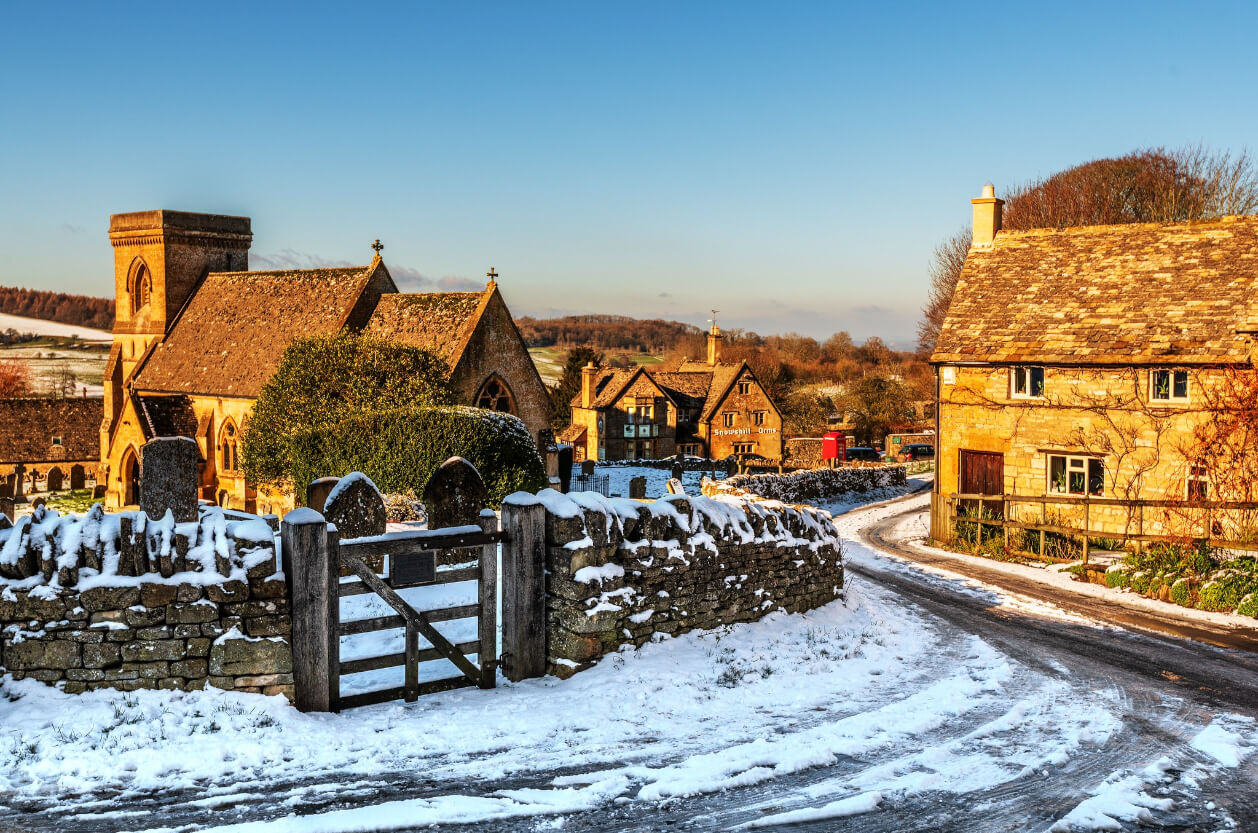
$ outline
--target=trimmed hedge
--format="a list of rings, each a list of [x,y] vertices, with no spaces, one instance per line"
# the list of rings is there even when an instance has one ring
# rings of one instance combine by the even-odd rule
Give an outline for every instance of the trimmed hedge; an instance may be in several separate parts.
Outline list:
[[[449,407],[396,409],[359,415],[324,429],[308,431],[292,438],[292,468],[298,483],[306,483],[321,476],[343,476],[356,470],[365,473],[385,493],[421,493],[432,474],[448,458],[459,455],[469,460],[481,473],[491,503],[496,505],[507,495],[517,491],[537,492],[547,486],[547,478],[533,438],[519,417],[470,407],[454,406]]]
[[[746,474],[733,476],[707,487],[712,493],[736,493],[743,491],[789,503],[798,503],[891,487],[898,487],[907,484],[904,465],[877,465],[871,466],[808,470],[785,474]]]
[[[420,348],[367,335],[348,332],[331,335],[297,339],[284,351],[279,367],[263,387],[243,431],[243,468],[249,481],[278,485],[293,484],[300,495],[307,481],[295,471],[292,444],[296,436],[330,428],[347,419],[364,413],[449,404],[453,398],[447,381],[448,367],[438,355]]]

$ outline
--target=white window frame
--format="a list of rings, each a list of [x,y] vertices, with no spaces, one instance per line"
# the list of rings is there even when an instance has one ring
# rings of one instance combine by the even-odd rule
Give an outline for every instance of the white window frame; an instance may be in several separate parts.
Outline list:
[[[722,412],[722,427],[728,428],[737,426],[737,419],[738,413],[726,411],[727,412]]]
[[[1200,499],[1204,501],[1209,501],[1209,490],[1210,480],[1206,466],[1199,464],[1189,464],[1187,473],[1185,479],[1185,500],[1190,501],[1196,499],[1192,495],[1192,484],[1197,483],[1202,484],[1202,495]]]
[[[762,426],[766,423],[768,411],[755,411],[753,414],[753,424],[756,426]]]
[[[1045,370],[1044,366],[1024,365],[1010,367],[1010,399],[1043,399],[1046,386]],[[1040,393],[1032,393],[1034,371],[1039,371],[1040,379]]]
[[[755,453],[755,447],[757,445],[753,442],[741,442],[732,444],[734,454],[751,454]]]
[[[1149,371],[1149,402],[1172,404],[1187,404],[1190,400],[1191,392],[1189,375],[1187,369],[1167,368],[1157,368]],[[1158,396],[1158,387],[1157,382],[1159,374],[1167,374],[1167,396]],[[1184,383],[1184,396],[1175,396],[1175,387],[1176,377],[1182,374]]]
[[[737,381],[737,393],[740,395],[750,395],[752,382],[746,379]]]
[[[1046,472],[1045,491],[1046,495],[1056,495],[1085,497],[1105,497],[1105,465],[1103,459],[1095,456],[1074,454],[1063,452],[1045,452]],[[1062,489],[1055,488],[1053,481],[1053,458],[1061,458],[1065,461],[1064,466],[1065,481]],[[1091,466],[1094,462],[1099,464],[1101,485],[1099,492],[1093,492],[1090,488]],[[1075,491],[1070,488],[1070,479],[1072,473],[1080,473],[1083,477],[1083,491]]]

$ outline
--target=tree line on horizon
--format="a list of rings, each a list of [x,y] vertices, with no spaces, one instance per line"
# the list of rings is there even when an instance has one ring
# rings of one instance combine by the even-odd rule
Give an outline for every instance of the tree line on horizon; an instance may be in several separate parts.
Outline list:
[[[16,287],[0,287],[0,313],[10,314],[99,330],[111,330],[114,322],[114,299]]]

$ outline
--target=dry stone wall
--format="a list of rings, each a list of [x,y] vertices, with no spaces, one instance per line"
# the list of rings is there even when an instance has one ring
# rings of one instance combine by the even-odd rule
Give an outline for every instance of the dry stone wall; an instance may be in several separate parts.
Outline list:
[[[828,512],[739,496],[697,497],[673,495],[651,502],[605,498],[595,493],[560,494],[549,489],[536,496],[520,493],[507,501],[539,501],[546,507],[547,672],[566,677],[593,664],[601,657],[626,645],[640,646],[660,636],[756,620],[773,611],[800,612],[831,602],[840,595],[844,580],[839,539]]]
[[[705,495],[753,495],[765,498],[790,502],[805,502],[822,498],[833,499],[852,494],[860,494],[879,489],[906,485],[905,466],[898,464],[872,464],[800,471],[788,474],[752,474],[736,475],[721,481],[705,480],[702,487]]]
[[[285,579],[278,566],[273,525],[259,516],[228,515],[216,507],[202,509],[197,520],[176,524],[172,514],[155,523],[140,511],[108,514],[98,505],[86,514],[62,516],[43,507],[0,533],[0,669],[17,679],[34,678],[73,692],[106,687],[127,690],[141,688],[198,689],[206,686],[292,696],[291,624]]]

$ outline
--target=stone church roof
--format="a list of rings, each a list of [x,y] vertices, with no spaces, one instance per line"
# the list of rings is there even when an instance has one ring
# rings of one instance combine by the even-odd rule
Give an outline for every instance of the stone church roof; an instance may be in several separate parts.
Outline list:
[[[486,292],[457,293],[389,294],[382,297],[367,324],[366,332],[372,335],[398,341],[431,351],[439,355],[453,369],[479,319],[478,312],[487,296]]]
[[[73,461],[97,460],[100,455],[100,430],[104,412],[103,399],[94,398],[42,399],[0,399],[0,424],[5,428],[0,433],[0,463],[32,463],[62,460]],[[55,436],[61,438],[60,450],[51,442]]]
[[[374,277],[380,273],[390,290],[395,289],[387,274],[376,260],[366,267],[210,273],[192,296],[167,335],[142,363],[136,375],[135,390],[150,392],[217,395],[256,398],[265,382],[273,375],[287,346],[298,337],[336,333],[344,327],[361,303]]]
[[[1249,362],[1252,347],[1245,332],[1258,331],[1258,217],[1250,216],[1177,224],[1136,224],[999,232],[990,247],[970,249],[931,362],[1029,362],[1051,364],[1199,364]]]
[[[137,411],[143,423],[141,427],[147,437],[164,437],[179,436],[195,438],[199,431],[198,419],[193,409],[191,399],[185,395],[155,396],[136,396]]]

